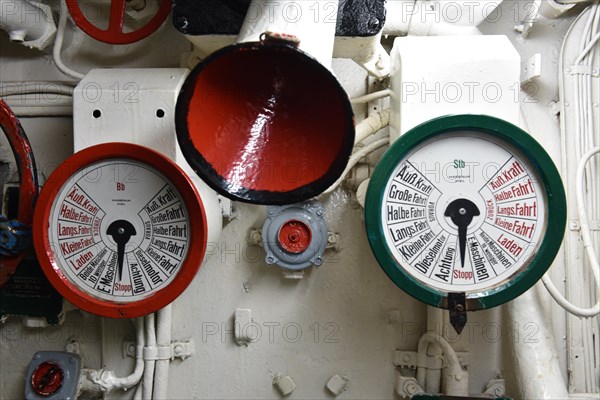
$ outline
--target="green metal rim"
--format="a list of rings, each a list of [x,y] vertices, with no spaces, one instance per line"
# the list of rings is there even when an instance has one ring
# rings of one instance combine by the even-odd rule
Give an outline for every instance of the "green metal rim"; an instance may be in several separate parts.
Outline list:
[[[562,243],[566,221],[566,202],[564,189],[560,175],[552,160],[540,144],[527,133],[513,124],[497,118],[483,115],[456,115],[442,117],[431,120],[412,129],[392,144],[384,154],[371,177],[367,192],[365,207],[365,221],[368,239],[372,250],[381,267],[395,284],[412,296],[423,302],[436,307],[447,308],[447,292],[435,289],[424,284],[404,270],[397,262],[388,247],[385,239],[381,217],[385,188],[398,162],[423,142],[439,136],[454,132],[467,130],[490,135],[518,149],[529,161],[545,190],[547,198],[547,214],[546,231],[537,252],[526,267],[507,282],[489,290],[479,292],[474,300],[468,300],[466,308],[470,311],[495,307],[516,298],[530,288],[542,277],[553,261]]]

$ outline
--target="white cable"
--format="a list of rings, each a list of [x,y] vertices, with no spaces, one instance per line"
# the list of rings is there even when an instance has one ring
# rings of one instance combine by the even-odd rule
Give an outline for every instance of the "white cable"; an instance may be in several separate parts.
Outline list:
[[[589,308],[582,308],[575,305],[570,302],[562,295],[554,285],[551,280],[546,273],[542,278],[542,282],[550,294],[553,298],[564,310],[573,315],[580,318],[591,318],[597,316],[600,312],[600,302],[597,302],[593,307]]]
[[[37,82],[8,82],[0,83],[0,96],[5,97],[17,95],[36,94],[51,94],[72,96],[73,94],[74,87],[61,82]]]
[[[600,147],[596,147],[585,153],[579,163],[576,178],[576,195],[580,227],[584,248],[587,253],[592,271],[596,280],[598,290],[600,295],[600,265],[593,246],[589,224],[584,197],[585,197],[583,181],[584,181],[585,171],[586,166],[589,161],[595,154],[600,153]]]
[[[596,43],[600,38],[600,32],[594,35],[594,36],[584,49],[577,59],[576,58],[575,65],[576,65],[580,64],[585,57],[590,51],[594,46]]]
[[[356,125],[355,132],[355,144],[360,143],[368,137],[382,129],[390,124],[390,110],[385,110],[373,113]]]
[[[161,359],[156,361],[155,370],[153,396],[154,399],[160,400],[169,398],[168,391],[170,360],[168,359]],[[157,312],[157,328],[156,333],[157,341],[157,345],[163,347],[169,347],[171,343],[172,315],[172,303]]]
[[[579,162],[576,178],[576,193],[581,233],[584,246],[589,258],[591,268],[595,278],[597,287],[597,293],[600,294],[600,268],[597,256],[593,248],[588,219],[584,201],[584,186],[583,184],[585,172],[585,168],[589,160],[596,154],[600,152],[600,147],[596,147],[585,154]],[[559,305],[569,313],[581,318],[589,318],[594,317],[600,314],[600,299],[592,308],[582,308],[575,305],[568,301],[556,288],[547,274],[543,276],[542,281],[550,294]]]
[[[384,138],[375,141],[365,146],[358,150],[351,156],[345,169],[337,181],[333,184],[326,190],[321,194],[327,194],[333,191],[342,183],[346,176],[355,165],[364,157],[368,154],[375,150],[388,144],[389,142],[389,138]]]
[[[151,400],[152,398],[154,376],[155,364],[155,353],[157,349],[156,344],[155,314],[153,313],[145,316],[146,332],[146,346],[144,350],[144,357],[146,364],[143,376],[142,398],[145,400]],[[147,357],[146,353],[153,355],[151,357]]]
[[[85,75],[71,69],[64,64],[61,59],[61,53],[65,30],[68,18],[68,11],[65,0],[60,0],[60,15],[59,22],[57,30],[56,37],[53,49],[53,56],[54,62],[58,69],[64,74],[75,79],[79,80],[83,79]]]
[[[577,4],[581,3],[590,2],[594,0],[557,0],[557,3],[564,4]]]
[[[366,103],[383,98],[390,96],[392,92],[391,91],[390,89],[385,89],[383,90],[371,93],[358,97],[350,99],[351,104],[361,104]]]
[[[104,369],[100,370],[87,370],[86,374],[91,382],[104,393],[109,393],[116,389],[122,389],[126,390],[139,383],[145,368],[145,363],[143,358],[144,338],[144,327],[143,318],[138,318],[133,321],[136,328],[136,359],[134,371],[129,376],[123,377],[116,377],[113,371]]]
[[[458,382],[462,382],[467,385],[467,387],[463,387],[462,390],[467,390],[468,385],[468,376],[462,369],[457,355],[455,351],[448,341],[438,334],[433,332],[426,332],[420,339],[418,345],[417,357],[420,359],[417,362],[417,373],[416,378],[418,383],[421,388],[425,388],[426,367],[424,366],[425,362],[420,362],[422,357],[424,360],[427,356],[427,350],[429,345],[433,343],[437,344],[441,347],[444,357],[444,368],[447,368],[449,373],[448,375]],[[450,384],[446,381],[446,385]],[[453,393],[451,394],[455,395],[458,393]]]

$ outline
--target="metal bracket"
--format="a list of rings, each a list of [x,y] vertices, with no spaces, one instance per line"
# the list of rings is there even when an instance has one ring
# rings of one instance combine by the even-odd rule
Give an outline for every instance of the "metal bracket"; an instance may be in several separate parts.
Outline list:
[[[600,69],[596,67],[597,68],[593,68],[592,65],[573,65],[565,68],[565,73],[571,75],[589,75],[593,77],[599,77],[600,75]]]
[[[444,368],[445,366],[442,358],[435,356],[427,356],[423,359],[419,359],[417,352],[407,351],[402,351],[396,350],[394,358],[394,365],[398,367],[405,368],[415,369],[418,367],[424,367],[428,369],[434,369],[438,370]],[[462,368],[466,368],[470,363],[470,354],[467,352],[456,352],[460,364]]]
[[[536,79],[541,76],[542,72],[542,58],[541,53],[536,53],[531,57],[525,60],[521,64],[521,85],[524,85]]]
[[[339,251],[340,239],[340,235],[337,233],[332,232],[328,232],[328,236],[327,240],[326,249],[331,249],[335,251]]]
[[[246,309],[238,308],[235,310],[234,323],[234,329],[235,341],[238,346],[247,346],[252,342],[253,338],[248,333],[251,331],[248,328],[252,322],[251,313],[251,309]]]
[[[415,395],[424,393],[424,391],[419,385],[417,381],[414,377],[405,377],[399,374],[397,374],[395,389],[396,394],[401,398],[406,398],[408,399]]]
[[[237,216],[233,207],[233,202],[229,199],[223,196],[219,195],[218,194],[218,199],[221,210],[222,216],[228,220],[231,221]]]
[[[590,220],[589,222],[588,220],[589,229],[593,231],[599,231],[600,229],[600,220]],[[578,231],[582,228],[581,227],[579,220],[573,220],[569,221],[569,229],[572,231]]]
[[[326,250],[330,250],[339,251],[340,241],[340,234],[333,232],[328,232],[327,242],[326,246]],[[262,229],[251,229],[248,236],[247,242],[252,245],[263,246]]]
[[[505,394],[505,380],[503,379],[493,379],[488,382],[486,389],[484,393],[485,394],[491,395],[497,398],[499,397],[503,397]]]
[[[172,342],[170,346],[171,348],[171,360],[178,358],[182,360],[192,356],[195,350],[195,347],[193,339],[187,339],[189,340]]]
[[[171,342],[170,346],[154,346],[156,355],[155,359],[170,359],[172,360],[176,358],[183,360],[192,356],[195,351],[195,347],[193,339],[186,340]],[[123,357],[136,358],[136,341],[123,341]],[[170,348],[170,350],[165,350],[165,348]]]
[[[0,255],[7,256],[16,255],[24,251],[29,245],[31,241],[31,229],[18,221],[14,220],[9,220],[4,216],[0,214]]]
[[[465,326],[467,321],[466,296],[465,292],[460,292],[456,293],[448,293],[448,304],[450,320],[451,324],[457,333],[460,334]]]

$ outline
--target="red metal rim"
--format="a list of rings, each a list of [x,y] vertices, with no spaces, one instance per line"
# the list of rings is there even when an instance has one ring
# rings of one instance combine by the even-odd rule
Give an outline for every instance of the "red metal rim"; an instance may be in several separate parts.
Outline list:
[[[27,226],[32,226],[34,209],[38,194],[38,182],[35,161],[30,143],[18,119],[7,104],[0,97],[0,127],[4,132],[9,142],[13,152],[18,169],[20,183],[19,192],[19,201],[17,218],[19,222]],[[12,257],[3,257],[0,261],[0,286],[1,288],[16,269],[23,257],[23,253]]]
[[[73,20],[77,26],[90,36],[97,40],[107,43],[114,44],[128,44],[136,42],[150,35],[160,27],[170,13],[172,6],[172,0],[162,0],[158,12],[150,21],[140,28],[131,32],[123,33],[123,25],[125,13],[126,0],[112,0],[110,8],[109,25],[107,29],[103,30],[95,26],[86,18],[78,4],[78,0],[67,0],[66,3]]]
[[[278,237],[279,243],[285,251],[296,254],[306,251],[310,246],[312,239],[312,232],[310,227],[304,222],[297,220],[289,220],[284,223],[279,230]]]
[[[42,189],[37,207],[35,211],[33,236],[36,252],[45,275],[62,296],[77,307],[94,314],[112,318],[133,318],[146,315],[160,309],[174,301],[189,285],[200,267],[206,250],[208,230],[204,206],[196,189],[189,177],[172,161],[164,155],[142,146],[126,143],[107,143],[90,147],[71,156],[54,171]],[[112,158],[126,158],[148,164],[159,171],[176,186],[188,210],[190,227],[190,245],[187,256],[176,278],[168,285],[150,297],[129,303],[119,303],[96,298],[78,288],[68,280],[55,260],[51,248],[48,234],[50,214],[54,200],[61,188],[74,173],[90,164]]]

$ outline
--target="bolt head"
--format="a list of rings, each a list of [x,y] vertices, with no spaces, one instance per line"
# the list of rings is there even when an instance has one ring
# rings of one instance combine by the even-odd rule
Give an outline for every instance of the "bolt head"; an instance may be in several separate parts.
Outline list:
[[[409,382],[405,387],[405,392],[409,395],[411,396],[417,393],[418,389],[418,386],[413,382]]]
[[[370,29],[376,29],[380,26],[380,22],[378,18],[373,17],[369,20],[368,24]]]

